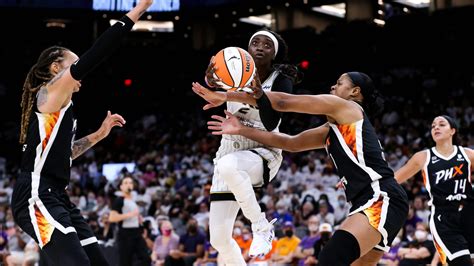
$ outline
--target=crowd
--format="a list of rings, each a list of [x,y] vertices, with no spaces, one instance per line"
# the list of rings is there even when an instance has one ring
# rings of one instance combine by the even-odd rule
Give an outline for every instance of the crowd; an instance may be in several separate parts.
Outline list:
[[[209,134],[205,126],[206,117],[204,113],[196,114],[184,112],[172,116],[158,113],[149,113],[138,120],[127,124],[125,128],[113,131],[109,139],[98,145],[73,162],[71,173],[71,183],[68,190],[72,202],[77,205],[92,228],[107,254],[117,254],[116,224],[109,222],[109,214],[119,189],[118,183],[123,176],[132,176],[136,186],[132,194],[139,208],[139,214],[143,219],[142,233],[153,265],[219,265],[219,255],[209,242],[208,226],[209,220],[209,192],[213,169],[212,159],[221,138]],[[234,235],[249,265],[316,265],[318,252],[348,213],[349,208],[343,190],[336,187],[339,180],[332,163],[322,150],[295,154],[285,153],[283,164],[275,180],[257,193],[260,205],[269,218],[276,218],[276,238],[272,251],[263,258],[251,259],[247,253],[252,237],[248,221],[240,213],[234,228]],[[415,152],[431,145],[428,126],[433,116],[445,113],[456,119],[460,126],[461,146],[474,148],[474,139],[471,133],[474,125],[474,111],[472,107],[472,97],[466,97],[474,85],[474,78],[468,83],[451,88],[436,79],[436,73],[424,72],[417,69],[399,68],[380,75],[373,74],[382,90],[387,92],[386,107],[382,115],[373,121],[385,151],[386,160],[394,171],[401,167]],[[427,202],[427,194],[420,175],[403,184],[410,200],[409,217],[390,250],[383,258],[384,265],[415,265],[438,260],[428,227],[430,212]],[[38,248],[33,240],[14,224],[9,203],[18,168],[14,164],[3,174],[0,184],[0,252],[4,265],[35,265],[39,260]],[[324,122],[320,116],[290,115],[285,116],[280,130],[290,133],[295,133]],[[114,177],[106,177],[102,172],[103,164],[112,163],[135,163],[134,170],[123,168]],[[399,86],[419,88],[409,95],[397,95],[390,90]],[[112,264],[116,263],[116,256],[107,256]],[[433,92],[440,87],[445,93],[440,95]]]

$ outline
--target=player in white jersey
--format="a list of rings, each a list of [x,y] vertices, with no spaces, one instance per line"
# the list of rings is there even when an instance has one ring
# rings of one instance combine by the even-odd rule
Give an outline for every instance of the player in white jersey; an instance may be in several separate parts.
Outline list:
[[[242,209],[243,215],[252,222],[253,240],[248,254],[253,257],[266,254],[271,250],[271,244],[274,236],[272,223],[268,222],[259,205],[253,187],[262,187],[274,178],[282,162],[282,149],[271,148],[260,143],[241,136],[223,135],[220,146],[214,160],[215,169],[211,189],[210,222],[210,242],[219,253],[226,265],[246,265],[238,245],[232,237],[233,226],[239,209]],[[285,41],[276,33],[269,30],[261,30],[253,34],[248,45],[248,51],[252,56],[256,64],[258,77],[263,81],[263,90],[292,93],[293,84],[299,81],[300,76],[296,67],[288,64],[282,64],[286,61],[287,49]],[[226,107],[246,125],[257,129],[277,132],[281,119],[279,112],[262,112],[256,106],[234,102],[229,102]],[[211,87],[217,87],[216,81],[213,77],[215,66],[211,63],[206,73],[206,83]],[[196,82],[192,86],[201,86]],[[209,105],[203,109],[207,109],[213,107]]]
[[[408,162],[395,173],[396,181],[403,183],[421,170],[424,184],[430,196],[429,206],[431,206],[430,229],[437,250],[442,263],[452,265],[472,265],[471,258],[474,258],[474,230],[472,225],[474,221],[473,207],[474,203],[474,192],[472,185],[471,173],[473,169],[474,153],[473,149],[455,145],[455,139],[457,131],[457,126],[453,118],[445,115],[435,117],[431,126],[431,134],[436,146],[417,152]]]
[[[214,92],[201,88],[195,88],[195,92],[216,107],[227,101],[236,101],[259,105],[262,110],[270,107],[282,112],[291,112],[326,115],[328,122],[321,126],[304,131],[294,136],[280,133],[258,130],[244,125],[231,113],[226,110],[226,117],[215,115],[211,116],[216,121],[209,121],[208,125],[215,135],[226,134],[235,134],[244,136],[270,146],[293,152],[324,148],[333,162],[342,181],[347,200],[352,204],[348,217],[344,220],[320,253],[318,258],[320,266],[351,265],[376,266],[385,251],[389,250],[391,243],[405,222],[408,212],[408,201],[405,191],[395,180],[393,171],[389,167],[383,156],[383,149],[378,139],[377,134],[369,119],[368,113],[373,115],[380,110],[382,101],[369,76],[360,72],[347,72],[340,76],[336,84],[331,87],[330,94],[308,95],[300,95],[275,92],[262,92],[257,83],[253,87],[255,94],[251,95],[242,92],[224,93]],[[257,100],[259,96],[271,100],[271,106],[263,105]]]

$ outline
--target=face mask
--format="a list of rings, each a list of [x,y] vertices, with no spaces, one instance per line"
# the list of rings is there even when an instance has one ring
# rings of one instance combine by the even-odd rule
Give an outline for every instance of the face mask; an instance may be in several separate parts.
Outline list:
[[[395,246],[399,244],[401,240],[400,239],[399,237],[395,237],[392,243],[393,246]]]
[[[195,225],[190,225],[188,228],[189,232],[192,233],[196,233],[197,231],[197,226]]]
[[[287,230],[286,232],[285,230],[285,235],[288,237],[292,237],[293,235],[293,231],[291,230]]]
[[[239,236],[241,235],[241,229],[237,227],[233,230],[234,235]]]
[[[415,233],[415,238],[418,242],[422,242],[426,240],[427,238],[428,233],[426,231],[420,230],[416,230]]]
[[[167,229],[163,230],[163,236],[170,236],[172,231],[171,229]]]
[[[330,233],[326,232],[322,233],[321,234],[321,239],[325,241],[328,241],[330,237]]]
[[[250,235],[248,234],[243,234],[242,237],[243,240],[246,241],[250,239]]]
[[[308,226],[309,231],[312,232],[317,232],[319,228],[319,226],[312,224]]]
[[[339,206],[341,207],[345,206],[346,202],[345,200],[338,200]]]

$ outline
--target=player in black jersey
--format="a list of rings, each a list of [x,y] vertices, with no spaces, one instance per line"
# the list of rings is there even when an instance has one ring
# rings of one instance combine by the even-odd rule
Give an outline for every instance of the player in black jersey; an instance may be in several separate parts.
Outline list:
[[[23,88],[20,142],[23,146],[20,176],[15,184],[12,197],[12,210],[15,222],[37,242],[49,259],[55,265],[108,265],[100,249],[95,236],[78,209],[69,199],[66,188],[70,180],[70,168],[72,160],[108,135],[113,126],[121,126],[126,122],[120,115],[108,113],[99,130],[75,142],[76,121],[73,116],[71,95],[78,91],[81,85],[80,81],[97,65],[105,58],[113,53],[120,44],[122,38],[146,11],[153,2],[152,0],[141,0],[136,6],[100,36],[91,48],[79,57],[67,48],[56,46],[45,49],[28,73]]]
[[[435,117],[431,126],[431,135],[435,143],[435,147],[417,152],[408,162],[395,173],[396,180],[401,184],[421,170],[424,184],[430,196],[429,206],[431,206],[430,227],[434,242],[442,262],[451,265],[472,265],[471,256],[474,252],[474,218],[472,213],[474,201],[474,193],[472,188],[471,171],[473,170],[474,150],[453,144],[453,139],[456,135],[457,127],[454,119],[446,115]]]
[[[266,92],[262,94],[257,79],[254,86],[255,96],[268,97],[271,102],[270,106],[258,106],[262,108],[273,108],[278,111],[326,115],[328,122],[320,127],[307,130],[295,136],[252,129],[241,124],[233,115],[226,111],[227,118],[219,116],[212,116],[217,120],[208,122],[209,129],[214,130],[213,134],[239,134],[267,145],[294,152],[325,148],[333,161],[343,184],[347,199],[352,205],[350,214],[335,233],[319,255],[319,265],[327,266],[344,265],[376,265],[382,256],[384,251],[388,251],[391,243],[405,222],[408,212],[408,200],[405,192],[394,178],[394,174],[384,159],[383,151],[375,131],[366,114],[380,109],[381,100],[369,76],[360,72],[347,72],[340,76],[336,84],[331,87],[330,94],[312,95],[297,95],[275,92]],[[219,93],[200,88],[196,93],[216,107],[226,101],[240,101],[255,105],[256,100],[251,95],[243,93]]]

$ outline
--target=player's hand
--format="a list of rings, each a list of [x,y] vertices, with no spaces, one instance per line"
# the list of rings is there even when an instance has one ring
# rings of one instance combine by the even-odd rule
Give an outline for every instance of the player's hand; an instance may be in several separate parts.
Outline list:
[[[144,10],[146,10],[153,4],[153,0],[141,0],[137,3],[137,7],[141,7]]]
[[[211,118],[216,120],[207,122],[208,126],[208,129],[213,130],[212,134],[215,135],[229,134],[230,135],[238,135],[243,126],[238,119],[238,118],[228,111],[224,110],[225,113],[227,117],[223,117],[218,115],[212,115]]]
[[[101,138],[105,138],[110,132],[112,128],[116,126],[120,127],[124,127],[123,126],[126,122],[122,116],[118,114],[113,114],[112,115],[110,111],[107,111],[107,115],[98,131]]]
[[[214,60],[214,56],[213,56],[210,61],[205,73],[205,81],[208,86],[212,88],[218,88],[221,86],[217,83],[221,81],[215,74],[217,68],[215,65]]]
[[[249,90],[243,90],[250,93],[255,99],[259,99],[263,94],[264,93],[261,84],[261,82],[258,75],[257,70],[254,75],[254,77],[249,87],[247,88],[251,90],[251,92],[247,91]]]
[[[204,87],[200,84],[197,82],[193,82],[192,84],[192,88],[195,93],[204,99],[208,102],[203,108],[203,110],[207,110],[211,108],[217,107],[221,105],[226,102],[227,97],[225,93],[226,92],[222,92],[212,91]]]

